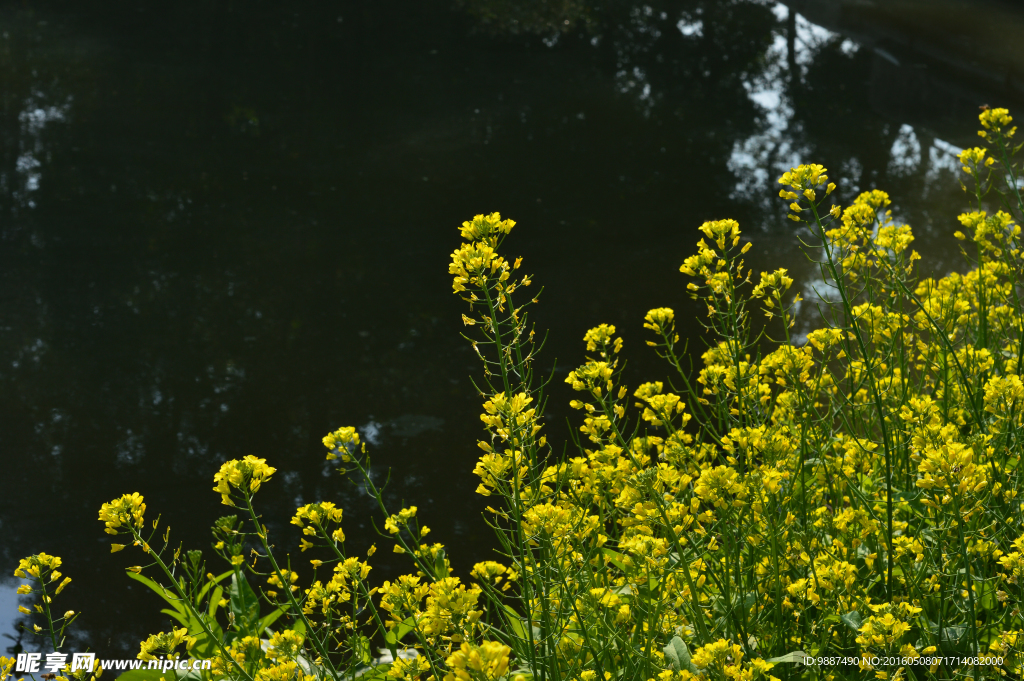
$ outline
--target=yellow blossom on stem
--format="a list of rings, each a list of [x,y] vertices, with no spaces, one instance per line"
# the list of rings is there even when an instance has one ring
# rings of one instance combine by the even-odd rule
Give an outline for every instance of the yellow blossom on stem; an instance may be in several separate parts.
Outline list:
[[[326,458],[328,460],[332,460],[337,459],[340,454],[343,461],[348,461],[350,457],[349,452],[351,448],[358,447],[360,443],[360,437],[355,428],[350,426],[337,429],[325,436],[322,441],[329,451]]]
[[[445,681],[496,681],[504,676],[508,670],[511,648],[499,642],[485,641],[478,646],[471,646],[467,643],[463,643],[460,648],[445,661],[451,671],[444,676]]]
[[[103,504],[99,512],[99,520],[105,524],[105,533],[114,535],[119,534],[124,526],[129,525],[134,527],[138,531],[142,530],[146,506],[141,495],[136,493],[122,495],[123,496],[108,503]]]
[[[215,486],[213,490],[221,495],[223,504],[231,506],[235,505],[231,499],[231,495],[237,490],[247,495],[258,491],[263,483],[269,481],[276,469],[266,464],[266,460],[249,455],[240,460],[231,460],[224,463],[214,477]]]

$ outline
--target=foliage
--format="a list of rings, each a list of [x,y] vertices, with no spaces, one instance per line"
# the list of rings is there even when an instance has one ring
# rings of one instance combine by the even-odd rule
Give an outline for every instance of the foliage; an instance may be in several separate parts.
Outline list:
[[[122,496],[99,511],[107,532],[142,550],[151,564],[129,568],[130,575],[168,600],[167,614],[182,626],[142,641],[139,657],[174,656],[183,644],[193,657],[213,660],[212,669],[187,675],[252,681],[325,678],[551,681],[813,678],[984,677],[1021,673],[1024,536],[1020,534],[1024,316],[1019,295],[1023,268],[1018,222],[1024,212],[1009,113],[995,108],[981,113],[983,147],[960,154],[972,208],[959,217],[968,272],[921,278],[911,228],[893,220],[885,192],[867,191],[845,210],[831,203],[827,171],[819,165],[799,165],[779,179],[793,220],[804,227],[827,289],[816,293],[822,325],[801,339],[791,337],[796,302],[785,268],[753,277],[741,258],[748,248],[735,220],[706,222],[696,252],[681,267],[694,297],[706,305],[710,342],[697,368],[689,367],[672,308],[652,308],[643,322],[673,376],[630,388],[622,383],[622,339],[605,323],[585,333],[587,360],[567,377],[582,419],[576,457],[558,457],[542,432],[548,382],[536,377],[537,336],[528,320],[530,277],[501,250],[515,223],[495,213],[462,224],[463,244],[451,254],[452,289],[468,303],[467,338],[483,363],[483,452],[475,470],[503,556],[474,565],[470,584],[453,575],[444,546],[426,543],[417,508],[387,509],[356,429],[343,427],[324,437],[328,455],[375,497],[395,551],[408,556],[415,571],[372,588],[369,563],[346,553],[341,510],[328,501],[305,505],[294,513],[303,551],[317,549],[312,584],[300,586],[289,564],[280,564],[252,500],[276,471],[256,456],[227,462],[215,476],[216,492],[241,514],[216,521],[214,550],[231,568],[217,577],[206,571],[201,552],[172,551],[167,530],[156,549],[157,522],[145,535],[145,504],[138,494]],[[19,570],[34,578],[49,628],[37,627],[56,650],[66,621],[50,616],[48,584],[58,579],[59,559],[41,554],[24,560]],[[808,655],[856,661],[823,669],[801,666]],[[760,331],[750,317],[758,306],[770,322]],[[376,640],[388,647],[383,659],[372,654]],[[254,591],[246,575],[266,583]],[[154,570],[163,583],[140,574]]]

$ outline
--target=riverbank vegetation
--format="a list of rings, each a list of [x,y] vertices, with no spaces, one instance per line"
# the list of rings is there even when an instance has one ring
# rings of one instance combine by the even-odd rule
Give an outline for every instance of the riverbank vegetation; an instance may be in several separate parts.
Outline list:
[[[354,427],[343,427],[325,436],[326,457],[377,500],[388,550],[408,556],[411,572],[392,581],[374,582],[369,560],[346,552],[342,509],[327,501],[301,506],[291,520],[301,538],[301,555],[281,558],[254,502],[262,485],[273,483],[274,467],[253,455],[223,464],[214,487],[233,514],[216,521],[214,550],[226,568],[215,576],[201,552],[177,549],[137,493],[104,504],[99,516],[116,550],[140,555],[128,574],[165,598],[175,627],[141,642],[140,659],[180,655],[214,660],[212,669],[175,675],[260,681],[324,678],[551,681],[734,679],[989,678],[1022,674],[1024,542],[1021,460],[1024,416],[1021,220],[1024,214],[1012,119],[1002,108],[980,114],[982,145],[960,154],[967,207],[951,237],[968,261],[964,272],[926,278],[919,273],[911,226],[894,221],[884,191],[867,191],[846,207],[832,203],[834,185],[821,165],[800,165],[780,177],[780,195],[822,275],[815,299],[802,302],[786,269],[752,273],[742,260],[750,245],[733,219],[705,222],[695,251],[679,268],[701,309],[709,343],[698,350],[680,345],[674,310],[655,306],[642,321],[647,344],[667,362],[667,374],[636,386],[622,380],[624,341],[614,326],[600,323],[583,336],[585,361],[566,379],[579,415],[579,437],[565,448],[547,441],[543,417],[548,398],[563,399],[564,388],[538,372],[542,336],[529,321],[539,288],[505,246],[515,223],[494,213],[465,222],[449,266],[454,292],[466,300],[465,335],[482,362],[479,488],[502,553],[456,577],[444,546],[432,543],[416,507],[388,508],[371,472],[367,450]],[[21,590],[38,601],[36,631],[55,650],[74,612],[55,619],[60,559],[42,553],[24,560],[17,574],[32,583]],[[792,335],[796,305],[817,305],[821,323],[803,338]],[[302,585],[288,560],[311,560],[316,576]]]

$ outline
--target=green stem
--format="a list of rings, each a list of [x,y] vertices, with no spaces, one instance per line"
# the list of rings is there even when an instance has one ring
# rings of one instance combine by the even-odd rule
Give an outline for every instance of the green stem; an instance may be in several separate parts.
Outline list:
[[[527,620],[526,630],[531,669],[535,674],[539,671],[540,681],[545,681],[547,671],[542,667],[538,670],[536,651],[537,643],[534,639],[530,607],[533,591],[528,574],[529,552],[526,548],[526,541],[521,522],[523,513],[520,491],[519,467],[514,459],[516,434],[517,427],[513,426],[510,439],[513,449],[513,485],[510,496],[514,513],[515,537],[515,546],[522,569],[522,581],[524,608]],[[485,282],[480,288],[485,297],[490,318],[490,322],[498,355],[501,374],[506,396],[511,397],[511,386],[496,306]],[[512,300],[507,302],[512,307]]]
[[[41,575],[39,579],[40,587],[42,591],[42,600],[44,611],[48,624],[48,631],[54,651],[59,649],[56,638],[56,634],[54,630],[53,619],[50,610],[48,596],[45,585]]]
[[[385,632],[384,624],[380,617],[377,609],[374,605],[368,590],[362,580],[358,580],[358,584],[363,594],[380,631]],[[326,530],[321,523],[317,522],[315,525],[321,536],[332,549],[339,561],[344,561],[346,557],[342,553],[331,537],[327,534]],[[392,655],[392,660],[397,660],[398,658],[396,645],[390,641],[385,637],[385,643]]]
[[[963,518],[961,511],[959,495],[953,492],[961,560],[964,566],[967,582],[967,587],[970,615],[970,621],[973,644],[972,656],[976,658],[980,653],[981,649],[978,637],[972,572],[970,563],[968,559],[963,529]],[[973,680],[978,681],[979,676],[978,665],[973,664]]]
[[[285,594],[293,610],[302,621],[310,635],[310,639],[333,678],[338,679],[339,675],[332,663],[322,641],[314,633],[314,629],[311,622],[307,619],[300,606],[294,597],[291,587],[291,579],[286,579],[281,570],[270,548],[265,530],[259,521],[252,504],[252,494],[246,491],[244,495],[248,512],[257,531],[257,535],[275,574],[281,583]],[[257,632],[258,635],[263,632]]]
[[[199,622],[208,638],[213,641],[224,658],[248,681],[253,681],[253,677],[244,670],[234,658],[219,637],[215,636],[206,621],[205,616],[198,612],[158,553],[149,547],[148,543],[142,538],[137,528],[131,522],[127,524],[136,542],[143,547],[161,569],[169,580],[178,596],[194,618]]]
[[[812,202],[811,207],[815,221],[819,229],[820,237],[826,256],[826,265],[840,294],[845,315],[853,331],[865,365],[865,371],[868,375],[873,399],[881,430],[884,448],[886,473],[887,551],[886,596],[888,601],[892,602],[892,586],[893,554],[892,548],[893,526],[892,473],[892,455],[890,437],[886,423],[886,415],[872,369],[872,365],[858,321],[853,317],[852,309],[845,285],[836,268],[831,247],[816,206]]]

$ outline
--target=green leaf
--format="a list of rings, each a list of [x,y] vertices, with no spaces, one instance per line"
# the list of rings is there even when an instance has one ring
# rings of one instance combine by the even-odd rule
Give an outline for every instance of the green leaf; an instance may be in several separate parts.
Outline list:
[[[698,670],[692,662],[688,648],[685,642],[678,636],[674,636],[663,650],[666,658],[670,663],[675,671],[685,670],[697,675]]]
[[[213,580],[207,582],[207,583],[200,591],[197,597],[197,604],[204,597],[211,587],[216,585],[218,590],[220,588],[219,583],[224,579],[233,574],[233,570],[229,570],[220,575],[216,576]],[[216,595],[214,599],[219,600]]]
[[[433,569],[438,580],[442,580],[448,578],[450,575],[450,570],[445,560],[445,553],[443,549],[441,549],[434,558]]]
[[[384,664],[380,664],[361,672],[357,671],[354,677],[362,681],[386,681],[386,672],[391,666],[390,662]]]
[[[987,610],[991,610],[996,609],[997,605],[995,584],[991,581],[986,581],[978,586],[979,595],[977,599],[982,609]]]
[[[514,670],[509,671],[508,676],[511,679],[521,675],[525,678],[525,681],[534,681],[534,676],[531,670],[527,667],[520,666],[520,667]]]
[[[368,665],[373,661],[372,649],[370,639],[361,635],[355,638],[353,651],[358,657],[361,664]]]
[[[248,584],[244,576],[240,573],[234,573],[232,577],[229,593],[229,602],[231,611],[235,618],[236,627],[248,635],[259,635],[260,631],[256,630],[259,619],[259,603],[256,595]]]
[[[166,589],[161,585],[145,576],[134,572],[129,571],[126,573],[128,577],[145,585],[156,593],[183,616],[187,617],[189,612],[172,590]]]
[[[281,606],[273,612],[265,616],[259,621],[258,630],[262,636],[262,633],[278,619],[288,611],[288,606]]]
[[[218,651],[216,641],[204,632],[197,635],[195,643],[190,652],[191,657],[195,659],[207,659],[214,656]],[[223,632],[218,628],[211,627],[215,634],[219,636]]]
[[[215,590],[209,604],[208,613],[211,619],[216,618],[216,613],[220,606],[220,601],[223,597],[223,589],[219,585]]]
[[[623,554],[608,548],[604,548],[603,551],[605,555],[609,557],[612,563],[621,570],[626,571],[627,568],[626,563],[627,557]]]
[[[511,606],[507,605],[502,606],[506,613],[508,623],[514,634],[522,641],[528,641],[529,639],[525,626],[525,619],[520,616]]]
[[[804,651],[800,650],[796,651],[793,651],[781,656],[769,659],[768,662],[773,663],[792,663],[803,664],[807,655]]]
[[[174,619],[184,626],[188,627],[188,618],[184,617],[179,610],[173,610],[165,608],[159,612],[166,614]]]
[[[854,632],[858,632],[862,624],[862,620],[859,612],[855,610],[841,616],[842,621]]]
[[[385,634],[385,640],[390,646],[394,646],[406,635],[415,629],[416,621],[416,617],[410,617],[401,622],[391,630]]]

